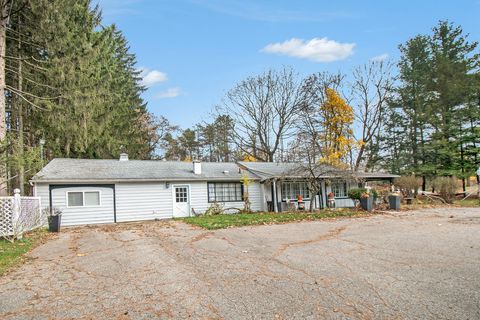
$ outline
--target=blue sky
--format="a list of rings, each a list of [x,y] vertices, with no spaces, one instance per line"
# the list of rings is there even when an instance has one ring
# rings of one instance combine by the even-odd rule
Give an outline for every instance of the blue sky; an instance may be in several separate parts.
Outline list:
[[[448,1],[409,1],[318,1],[184,0],[98,0],[102,9],[104,25],[115,23],[125,34],[145,76],[144,81],[149,89],[143,94],[150,111],[158,115],[164,115],[173,123],[185,128],[202,121],[208,121],[210,111],[237,82],[248,76],[260,73],[270,68],[293,67],[301,76],[320,71],[341,71],[347,74],[354,66],[362,64],[376,57],[396,60],[399,54],[397,46],[417,34],[426,34],[441,19],[447,19],[462,26],[465,32],[470,33],[470,40],[480,40],[480,0]]]

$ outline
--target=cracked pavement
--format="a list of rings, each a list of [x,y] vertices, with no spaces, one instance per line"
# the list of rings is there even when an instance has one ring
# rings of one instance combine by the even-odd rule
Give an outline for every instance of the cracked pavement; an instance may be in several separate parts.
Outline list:
[[[172,318],[217,319],[480,319],[480,208],[437,208],[362,217],[205,231],[176,221],[162,221],[66,229],[30,253],[25,264],[0,279],[0,319],[168,319]]]

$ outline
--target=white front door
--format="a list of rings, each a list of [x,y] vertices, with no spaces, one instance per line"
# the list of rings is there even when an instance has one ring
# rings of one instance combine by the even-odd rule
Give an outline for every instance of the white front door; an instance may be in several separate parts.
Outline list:
[[[190,194],[188,185],[175,185],[172,187],[173,191],[173,217],[186,217],[190,216]]]

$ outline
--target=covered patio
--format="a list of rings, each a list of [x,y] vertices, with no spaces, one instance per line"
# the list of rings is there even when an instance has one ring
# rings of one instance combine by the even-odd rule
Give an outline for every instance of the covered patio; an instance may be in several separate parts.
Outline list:
[[[335,207],[340,208],[355,207],[355,202],[348,197],[348,191],[353,188],[364,187],[371,181],[387,181],[393,184],[393,179],[399,176],[381,172],[356,172],[340,171],[337,169],[331,169],[329,173],[315,177],[319,181],[321,188],[317,195],[312,195],[308,186],[313,178],[301,169],[301,165],[296,163],[241,162],[238,164],[260,177],[267,210],[273,212],[291,211],[300,209],[309,210],[311,202],[313,201],[313,209],[322,209],[328,207],[328,195],[333,192],[335,203]],[[299,206],[299,196],[302,198],[301,206]]]

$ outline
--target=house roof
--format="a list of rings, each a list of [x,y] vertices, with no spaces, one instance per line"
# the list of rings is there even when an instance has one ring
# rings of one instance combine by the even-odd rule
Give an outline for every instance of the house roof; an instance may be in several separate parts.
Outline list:
[[[120,161],[116,159],[105,160],[89,159],[78,159],[56,158],[51,161],[39,172],[32,179],[32,181],[39,182],[73,182],[106,181],[185,181],[194,180],[203,181],[207,180],[230,181],[240,181],[244,173],[252,180],[258,180],[259,177],[247,171],[241,170],[237,164],[232,162],[224,163],[202,162],[201,165],[202,169],[200,174],[193,174],[193,164],[190,162],[170,161],[152,160],[136,160]]]
[[[56,158],[51,161],[31,179],[35,182],[78,182],[140,181],[240,181],[245,174],[251,180],[267,180],[273,178],[303,178],[308,176],[304,166],[299,163],[241,162],[237,163],[229,162],[201,162],[202,174],[194,174],[192,162],[149,160],[136,160],[120,161],[116,159],[101,160],[95,159],[80,159]],[[350,174],[360,179],[370,180],[395,178],[399,176],[387,173],[377,172],[355,172]],[[339,170],[330,166],[321,166],[316,169],[324,173],[318,175],[319,178],[333,178],[344,177],[348,172]]]
[[[282,178],[291,177],[289,178],[306,176],[306,174],[301,174],[301,169],[300,164],[296,163],[278,162],[239,162],[239,165],[260,177],[264,180],[272,178]]]
[[[263,180],[274,178],[304,178],[309,176],[307,169],[309,167],[300,163],[288,163],[282,162],[278,163],[266,162],[239,162],[239,165],[243,167],[258,176]],[[380,179],[392,179],[398,177],[398,175],[380,172],[350,172],[327,165],[320,165],[313,169],[318,172],[317,177],[320,178],[333,178],[344,177],[350,174],[354,177],[361,179],[371,180]]]

